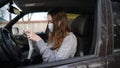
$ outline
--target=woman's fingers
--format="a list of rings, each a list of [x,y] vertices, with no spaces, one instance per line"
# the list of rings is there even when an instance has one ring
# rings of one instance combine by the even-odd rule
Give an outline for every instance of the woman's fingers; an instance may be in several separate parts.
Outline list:
[[[23,34],[25,34],[26,37],[31,40],[35,41],[39,41],[41,39],[38,35],[33,32],[29,30],[25,30],[24,29]]]
[[[30,31],[26,30],[24,30],[23,33],[24,36],[28,38],[30,38]]]

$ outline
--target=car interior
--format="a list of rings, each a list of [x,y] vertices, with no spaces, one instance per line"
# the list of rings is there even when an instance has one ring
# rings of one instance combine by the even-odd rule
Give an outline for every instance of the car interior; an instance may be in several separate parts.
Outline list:
[[[75,56],[80,56],[87,55],[91,52],[89,52],[91,47],[93,34],[93,26],[94,20],[92,15],[81,15],[79,16],[75,19],[71,25],[72,32],[74,33],[77,38],[77,43],[78,41],[77,46],[77,51]]]
[[[45,12],[52,8],[57,7],[62,7],[66,10],[64,11],[68,13],[81,14],[73,20],[70,24],[71,29],[73,33],[74,33],[77,38],[77,51],[75,55],[75,57],[77,57],[89,55],[94,54],[94,49],[95,47],[93,43],[94,37],[95,18],[96,7],[96,1],[94,0],[84,0],[78,1],[69,0],[69,2],[64,0],[58,0],[58,2],[57,2],[54,0],[34,0],[36,1],[30,0],[23,0],[25,1],[18,0],[14,0],[14,1],[18,7],[23,11],[12,20],[3,28],[0,29],[0,41],[3,43],[0,43],[0,53],[1,51],[0,61],[3,62],[4,65],[6,65],[10,66],[14,64],[16,66],[24,66],[34,64],[41,63],[43,62],[42,57],[39,53],[39,51],[38,49],[34,51],[33,55],[32,55],[31,59],[27,59],[26,57],[28,56],[29,48],[28,40],[23,35],[19,35],[19,38],[18,38],[15,36],[13,36],[11,30],[13,25],[21,18],[25,15],[29,13],[38,12]],[[40,35],[47,43],[48,35],[48,28],[46,28],[46,30],[45,34],[37,34]],[[19,47],[19,45],[23,45],[25,47]],[[67,5],[65,4],[70,4],[72,5]],[[18,42],[23,42],[22,44]]]

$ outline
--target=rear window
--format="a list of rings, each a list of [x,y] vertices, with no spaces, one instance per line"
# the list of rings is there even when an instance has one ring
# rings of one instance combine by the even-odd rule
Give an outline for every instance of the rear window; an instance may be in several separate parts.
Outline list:
[[[120,49],[120,2],[114,2],[112,4],[113,16],[113,20],[114,34],[114,49]]]

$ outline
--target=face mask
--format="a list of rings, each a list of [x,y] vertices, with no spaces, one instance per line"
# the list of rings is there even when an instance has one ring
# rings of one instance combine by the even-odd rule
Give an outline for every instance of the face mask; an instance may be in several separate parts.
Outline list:
[[[48,23],[48,27],[50,32],[53,32],[53,23]]]

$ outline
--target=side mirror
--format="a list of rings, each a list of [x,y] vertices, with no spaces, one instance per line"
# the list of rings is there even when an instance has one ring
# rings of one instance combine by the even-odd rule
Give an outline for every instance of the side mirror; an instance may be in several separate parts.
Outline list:
[[[12,30],[12,34],[14,35],[18,35],[19,33],[19,28],[17,27],[13,27]]]

